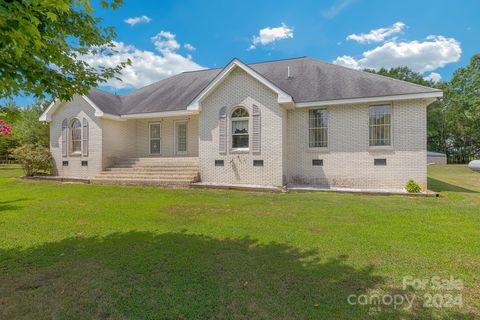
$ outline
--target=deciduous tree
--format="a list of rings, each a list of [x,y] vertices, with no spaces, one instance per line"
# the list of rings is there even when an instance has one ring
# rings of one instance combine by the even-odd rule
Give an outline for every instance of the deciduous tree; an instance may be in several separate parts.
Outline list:
[[[89,88],[116,76],[123,67],[130,62],[126,61],[112,68],[106,67],[94,68],[81,59],[82,55],[114,49],[112,41],[115,35],[113,28],[100,26],[102,19],[95,17],[89,0],[0,0],[0,97],[12,97],[22,93],[40,98],[47,96],[68,100],[76,93],[85,94]],[[115,9],[122,4],[122,0],[102,0],[101,5],[105,8]]]

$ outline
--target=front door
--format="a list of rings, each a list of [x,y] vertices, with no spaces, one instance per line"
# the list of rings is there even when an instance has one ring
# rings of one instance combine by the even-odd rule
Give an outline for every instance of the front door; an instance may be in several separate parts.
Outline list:
[[[161,151],[161,124],[159,123],[150,123],[149,126],[149,140],[150,145],[149,147],[151,156],[152,155],[160,155]]]
[[[187,153],[187,121],[176,121],[175,124],[175,131],[174,135],[175,151],[176,155],[186,155]]]

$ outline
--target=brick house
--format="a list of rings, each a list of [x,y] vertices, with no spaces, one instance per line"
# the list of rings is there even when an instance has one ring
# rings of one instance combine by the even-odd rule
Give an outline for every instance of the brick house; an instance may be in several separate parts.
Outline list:
[[[235,58],[226,67],[182,73],[121,96],[93,89],[86,96],[76,96],[70,101],[56,101],[47,108],[40,120],[50,122],[50,146],[55,164],[55,174],[60,176],[126,182],[148,181],[154,184],[184,184],[199,180],[205,183],[281,186],[289,183],[372,189],[401,189],[408,179],[415,179],[424,189],[427,183],[426,170],[426,107],[442,95],[442,91],[303,57],[292,59],[245,64]]]

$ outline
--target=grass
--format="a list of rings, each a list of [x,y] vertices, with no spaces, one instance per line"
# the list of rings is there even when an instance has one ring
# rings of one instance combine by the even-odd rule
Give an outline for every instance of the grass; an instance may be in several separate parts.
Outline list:
[[[305,319],[472,319],[480,317],[480,177],[463,166],[434,166],[429,168],[429,188],[441,192],[441,198],[312,193],[269,194],[229,191],[161,189],[145,187],[100,186],[27,181],[16,179],[21,173],[20,169],[3,166],[0,170],[0,319],[179,319]],[[465,287],[461,291],[404,289],[401,282],[404,276],[429,279],[434,276],[461,279]],[[349,295],[376,294],[416,297],[412,308],[383,305],[350,305],[347,301]],[[464,306],[449,308],[425,308],[429,293],[462,295]]]

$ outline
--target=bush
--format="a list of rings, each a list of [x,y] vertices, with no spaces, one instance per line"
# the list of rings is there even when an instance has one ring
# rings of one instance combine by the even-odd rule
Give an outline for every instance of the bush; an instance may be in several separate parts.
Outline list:
[[[12,155],[18,160],[22,167],[25,175],[30,176],[41,174],[50,173],[52,168],[52,158],[49,149],[42,146],[36,145],[27,144],[22,146],[18,147],[13,150]]]
[[[421,188],[416,181],[415,181],[411,179],[406,183],[405,188],[407,191],[408,192],[413,193],[417,193],[421,192]]]

